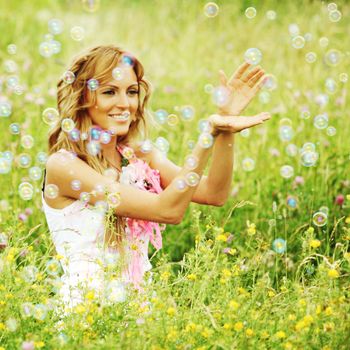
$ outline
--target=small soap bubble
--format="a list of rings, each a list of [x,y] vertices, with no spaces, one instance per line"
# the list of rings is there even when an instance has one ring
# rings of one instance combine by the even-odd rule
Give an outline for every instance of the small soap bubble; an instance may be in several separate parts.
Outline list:
[[[249,172],[254,170],[255,166],[255,162],[252,158],[246,157],[248,158],[244,158],[242,162],[242,168],[244,171],[248,171]]]
[[[100,141],[102,144],[106,144],[110,143],[111,139],[111,135],[110,132],[104,131],[102,133],[101,131]]]
[[[48,58],[52,56],[53,52],[53,48],[50,42],[44,41],[45,42],[41,42],[39,46],[39,51],[40,55],[46,58]]]
[[[151,152],[153,148],[153,145],[151,140],[147,139],[143,141],[140,148],[141,152],[146,154],[147,153]]]
[[[68,137],[71,141],[76,142],[80,140],[80,133],[79,129],[76,129],[76,128],[72,130],[68,135]]]
[[[43,152],[38,152],[37,156],[36,157],[37,161],[41,164],[46,164],[47,159],[48,157],[47,153]]]
[[[339,22],[342,17],[342,15],[340,11],[336,10],[329,12],[329,19],[330,21],[336,23],[334,22]]]
[[[198,185],[200,181],[200,177],[197,173],[193,172],[190,172],[185,175],[185,180],[187,185],[193,187]]]
[[[208,94],[212,94],[214,89],[213,85],[211,84],[205,84],[204,89],[204,91]]]
[[[21,271],[21,275],[24,281],[28,282],[26,283],[31,283],[35,282],[37,278],[37,273],[38,275],[39,271],[37,267],[33,265],[28,265],[24,267],[23,268]]]
[[[259,64],[262,58],[262,54],[260,50],[256,48],[250,48],[245,52],[244,56],[244,60],[248,63],[252,65],[256,65]]]
[[[120,64],[123,66],[128,67],[133,67],[135,64],[135,58],[130,54],[128,54],[124,53],[121,58]]]
[[[340,73],[339,76],[339,81],[343,83],[346,83],[348,80],[348,74],[346,73]]]
[[[342,58],[342,54],[339,50],[333,49],[332,49],[328,51],[327,52],[324,57],[325,63],[330,66],[336,66],[341,62]]]
[[[251,133],[250,129],[245,129],[239,132],[239,133],[242,137],[247,138],[249,137]]]
[[[305,38],[299,35],[294,37],[293,37],[292,41],[292,45],[294,48],[299,49],[303,48],[305,44]]]
[[[280,168],[280,174],[283,178],[287,179],[291,178],[294,174],[294,168],[292,166],[288,165],[285,165]]]
[[[191,170],[195,169],[198,165],[198,158],[195,156],[191,154],[191,155],[186,156],[185,160],[185,164],[186,168]]]
[[[314,213],[312,220],[314,225],[320,227],[321,227],[327,224],[328,216],[323,212],[319,211],[319,212]]]
[[[90,200],[90,194],[87,192],[81,192],[79,198],[80,201],[84,204],[88,204]]]
[[[88,89],[91,91],[94,91],[98,89],[99,87],[99,83],[97,79],[91,78],[93,79],[89,79],[87,82]]]
[[[52,125],[58,122],[59,118],[59,113],[57,110],[57,109],[49,107],[44,110],[42,114],[42,118],[45,124]]]
[[[114,208],[115,208],[120,205],[121,201],[121,197],[119,193],[115,192],[116,193],[112,193],[108,194],[107,199],[107,203],[109,207]]]
[[[325,87],[328,93],[330,94],[334,94],[337,90],[338,86],[336,82],[333,78],[327,78],[325,82]]]
[[[300,160],[302,165],[306,167],[316,166],[315,165],[318,159],[318,153],[314,151],[304,151],[301,153]]]
[[[39,181],[41,179],[42,175],[42,171],[40,167],[34,166],[29,169],[29,176],[31,180],[35,181]]]
[[[256,16],[257,12],[255,8],[253,7],[248,7],[245,11],[245,15],[248,19],[252,19]]]
[[[305,142],[307,143],[304,143],[302,147],[301,152],[308,151],[315,151],[316,149],[316,147],[314,143],[310,142]]]
[[[75,80],[75,74],[71,71],[67,71],[65,72],[64,73],[62,78],[63,80],[66,84],[72,84]]]
[[[50,40],[52,41],[49,41],[50,46],[51,44],[52,49],[52,53],[55,54],[59,53],[61,50],[61,43],[59,41],[55,40]]]
[[[22,153],[17,156],[17,163],[19,167],[24,168],[29,168],[31,164],[32,160],[30,155],[26,153]]]
[[[54,35],[61,34],[63,30],[64,25],[62,20],[58,19],[50,19],[48,22],[48,29],[50,33]]]
[[[46,263],[46,267],[45,270],[48,275],[52,276],[56,276],[60,273],[61,267],[60,262],[56,259],[51,259]]]
[[[321,37],[319,40],[319,44],[321,47],[325,47],[328,46],[329,42],[329,39],[326,37]]]
[[[193,119],[195,114],[195,110],[193,106],[183,106],[180,111],[181,113],[181,118],[185,121],[189,121]]]
[[[33,313],[33,309],[34,305],[32,303],[28,302],[24,302],[23,304],[22,302],[20,309],[21,315],[25,318],[31,317]]]
[[[219,7],[216,3],[212,2],[208,2],[204,7],[204,12],[205,16],[209,17],[210,18],[217,16],[217,15],[219,11]]]
[[[19,195],[23,200],[31,200],[33,196],[34,192],[34,189],[32,185],[28,182],[23,182],[19,185],[18,189]]]
[[[294,144],[288,144],[286,147],[286,151],[287,155],[294,157],[295,156],[298,154],[298,147]]]
[[[308,52],[307,54],[306,52],[305,59],[307,63],[314,63],[316,61],[317,57],[316,53],[312,52]]]
[[[170,145],[168,141],[165,138],[161,137],[157,137],[156,142],[155,140],[155,145],[161,152],[166,153],[169,151]]]
[[[220,107],[225,105],[228,101],[230,96],[230,90],[227,88],[223,86],[219,86],[215,88],[214,87],[212,94],[212,99],[214,104]]]
[[[10,103],[6,101],[2,101],[1,103],[0,101],[0,117],[9,117],[11,115],[12,111],[12,107]]]
[[[131,159],[134,155],[134,152],[132,148],[127,147],[123,149],[122,153],[123,157],[127,159],[127,160]]]
[[[202,133],[201,133],[199,137],[198,142],[200,146],[201,147],[206,149],[211,147],[213,144],[214,139],[212,135],[209,133],[204,133],[206,132]]]
[[[336,128],[332,126],[329,126],[326,131],[328,136],[335,136],[336,134]]]
[[[272,244],[272,249],[277,253],[281,254],[285,252],[287,247],[286,241],[285,240],[281,238],[278,238],[274,240]]]
[[[299,35],[300,32],[299,27],[297,24],[293,23],[288,26],[288,29],[291,36],[295,36]]]
[[[17,123],[13,123],[9,125],[10,132],[11,134],[16,135],[20,133],[20,125]]]
[[[75,126],[75,122],[70,118],[64,118],[61,123],[61,129],[65,132],[69,133],[73,130]]]
[[[26,149],[31,149],[33,147],[34,143],[34,138],[30,135],[25,135],[21,137],[21,146]]]
[[[329,3],[327,6],[327,10],[330,12],[337,10],[337,4],[335,3]]]
[[[175,180],[175,189],[179,192],[184,192],[188,187],[188,186],[184,178],[179,178]]]
[[[277,87],[277,80],[275,76],[271,74],[266,74],[264,78],[264,82],[262,88],[268,90],[268,91],[272,91],[276,89]]]
[[[6,174],[10,172],[11,170],[11,162],[7,159],[3,157],[0,157],[0,174]]]
[[[167,111],[163,109],[160,109],[155,112],[155,118],[158,123],[163,124],[167,121],[168,113]]]
[[[6,72],[11,73],[15,73],[17,71],[18,67],[16,62],[12,60],[5,60],[4,63],[4,67]]]
[[[90,13],[96,12],[99,8],[100,4],[100,0],[82,0],[83,8],[86,11]]]
[[[90,136],[91,140],[98,141],[100,140],[100,138],[102,130],[99,126],[95,126],[90,128]]]
[[[263,91],[259,93],[259,101],[264,104],[265,104],[269,103],[270,99],[270,93],[267,91]]]
[[[84,39],[85,33],[85,29],[79,26],[75,26],[71,28],[70,33],[72,39],[76,41],[80,41]]]
[[[328,118],[327,114],[323,113],[325,114],[321,114],[314,117],[314,126],[318,129],[323,129],[327,128],[328,124]]]
[[[16,319],[11,317],[12,318],[8,318],[5,323],[6,327],[10,332],[14,332],[16,331],[18,327],[18,323]]]
[[[279,128],[279,136],[282,141],[289,141],[293,138],[294,134],[293,129],[290,125],[281,125]]]
[[[101,146],[99,142],[95,141],[91,140],[93,141],[89,141],[86,146],[87,150],[88,153],[92,156],[96,156],[100,153],[101,149]]]
[[[81,181],[77,179],[73,180],[71,182],[71,188],[76,191],[79,191],[81,188]]]
[[[298,201],[296,197],[292,196],[288,196],[287,199],[286,203],[288,208],[293,210],[297,208],[298,204]]]
[[[33,308],[33,317],[38,320],[42,320],[41,321],[45,320],[46,316],[47,316],[48,310],[47,306],[43,304],[35,304]]]
[[[53,184],[47,184],[49,185],[45,186],[45,193],[46,197],[50,199],[54,199],[58,197],[59,191],[59,189],[57,185]]]
[[[329,208],[326,206],[321,206],[319,209],[320,212],[322,212],[328,216],[329,212]]]
[[[271,10],[270,10],[266,12],[266,18],[269,20],[275,20],[277,17],[277,15],[275,11]]]
[[[190,140],[187,142],[187,146],[190,150],[194,149],[195,145],[196,144],[194,140]]]
[[[311,33],[306,33],[304,36],[305,41],[308,42],[312,41],[313,37]]]
[[[17,52],[17,46],[14,44],[9,44],[7,47],[7,52],[12,55],[15,55]]]
[[[172,127],[177,125],[179,121],[179,119],[177,115],[175,114],[169,114],[167,117],[167,124]]]
[[[112,70],[112,75],[115,80],[119,81],[123,79],[124,77],[124,72],[122,68],[121,67],[117,67]]]

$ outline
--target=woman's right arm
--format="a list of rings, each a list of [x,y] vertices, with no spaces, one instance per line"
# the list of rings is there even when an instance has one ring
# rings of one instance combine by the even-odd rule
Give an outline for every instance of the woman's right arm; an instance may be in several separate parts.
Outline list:
[[[162,223],[177,224],[181,222],[187,208],[195,191],[197,186],[188,186],[184,192],[179,192],[176,187],[176,183],[179,178],[183,178],[190,172],[194,172],[202,176],[212,148],[206,149],[203,148],[197,143],[192,153],[198,160],[198,164],[196,168],[191,170],[183,168],[165,190],[159,194],[152,193],[138,189],[129,185],[120,184],[111,178],[103,175],[93,169],[80,159],[65,152],[60,152],[52,154],[48,159],[46,164],[47,176],[47,185],[54,184],[58,186],[60,196],[79,199],[82,192],[86,192],[90,193],[95,191],[95,195],[90,194],[89,204],[94,204],[99,201],[107,201],[106,194],[96,190],[98,185],[103,187],[110,193],[116,192],[120,194],[120,203],[115,209],[115,213],[120,216]],[[71,184],[74,179],[80,181],[81,185],[78,191],[73,189]]]

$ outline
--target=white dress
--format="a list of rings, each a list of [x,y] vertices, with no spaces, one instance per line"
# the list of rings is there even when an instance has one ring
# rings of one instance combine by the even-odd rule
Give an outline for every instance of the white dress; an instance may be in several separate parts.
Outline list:
[[[83,301],[87,291],[93,290],[95,294],[103,304],[125,301],[127,294],[127,286],[130,282],[130,277],[127,272],[121,273],[118,277],[106,278],[106,266],[118,263],[119,255],[117,251],[103,248],[104,222],[104,214],[90,205],[86,205],[79,199],[62,209],[54,209],[47,204],[42,193],[42,209],[45,214],[51,237],[57,252],[64,257],[60,261],[64,273],[61,278],[62,284],[58,292],[58,296],[66,313]],[[149,236],[145,235],[139,245],[141,251],[143,272],[149,271],[152,267],[148,257]],[[128,227],[125,227],[127,237],[129,233]],[[130,252],[130,245],[125,248]]]

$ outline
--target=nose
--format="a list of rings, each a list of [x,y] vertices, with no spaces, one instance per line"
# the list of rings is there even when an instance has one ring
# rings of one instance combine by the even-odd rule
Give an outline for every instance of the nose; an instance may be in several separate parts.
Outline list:
[[[127,97],[126,93],[120,92],[118,95],[116,103],[116,106],[121,109],[125,109],[129,107],[129,103],[128,96]]]

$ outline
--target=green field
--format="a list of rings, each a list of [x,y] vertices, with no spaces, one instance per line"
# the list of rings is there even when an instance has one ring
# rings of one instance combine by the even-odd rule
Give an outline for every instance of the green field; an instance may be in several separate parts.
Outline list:
[[[319,1],[261,1],[227,0],[217,1],[218,11],[212,18],[205,11],[206,0],[104,0],[98,1],[58,0],[0,1],[0,349],[254,349],[347,350],[350,345],[350,125],[349,89],[350,59],[350,5],[346,0],[331,4]],[[35,177],[33,167],[44,169],[49,127],[42,121],[42,112],[49,107],[56,107],[56,84],[74,55],[83,49],[102,44],[115,44],[132,53],[143,63],[147,77],[154,87],[149,109],[155,119],[159,110],[179,116],[176,125],[164,123],[151,130],[150,138],[154,143],[160,135],[170,143],[168,158],[180,166],[199,137],[198,122],[217,111],[210,92],[219,84],[218,70],[223,69],[228,76],[242,63],[247,49],[258,48],[262,54],[261,65],[270,76],[270,85],[264,87],[243,114],[249,116],[268,110],[273,117],[267,123],[236,135],[232,192],[224,207],[191,205],[180,225],[168,225],[163,237],[163,249],[156,253],[149,247],[154,281],[142,295],[135,295],[113,307],[100,307],[92,297],[65,321],[65,328],[58,332],[52,307],[61,272],[47,266],[60,266],[41,207],[41,176]],[[181,117],[183,106],[193,106],[195,117],[188,121]],[[32,185],[33,194],[24,199],[19,186],[26,181]],[[49,24],[51,19],[59,19],[63,25],[60,34]]]

